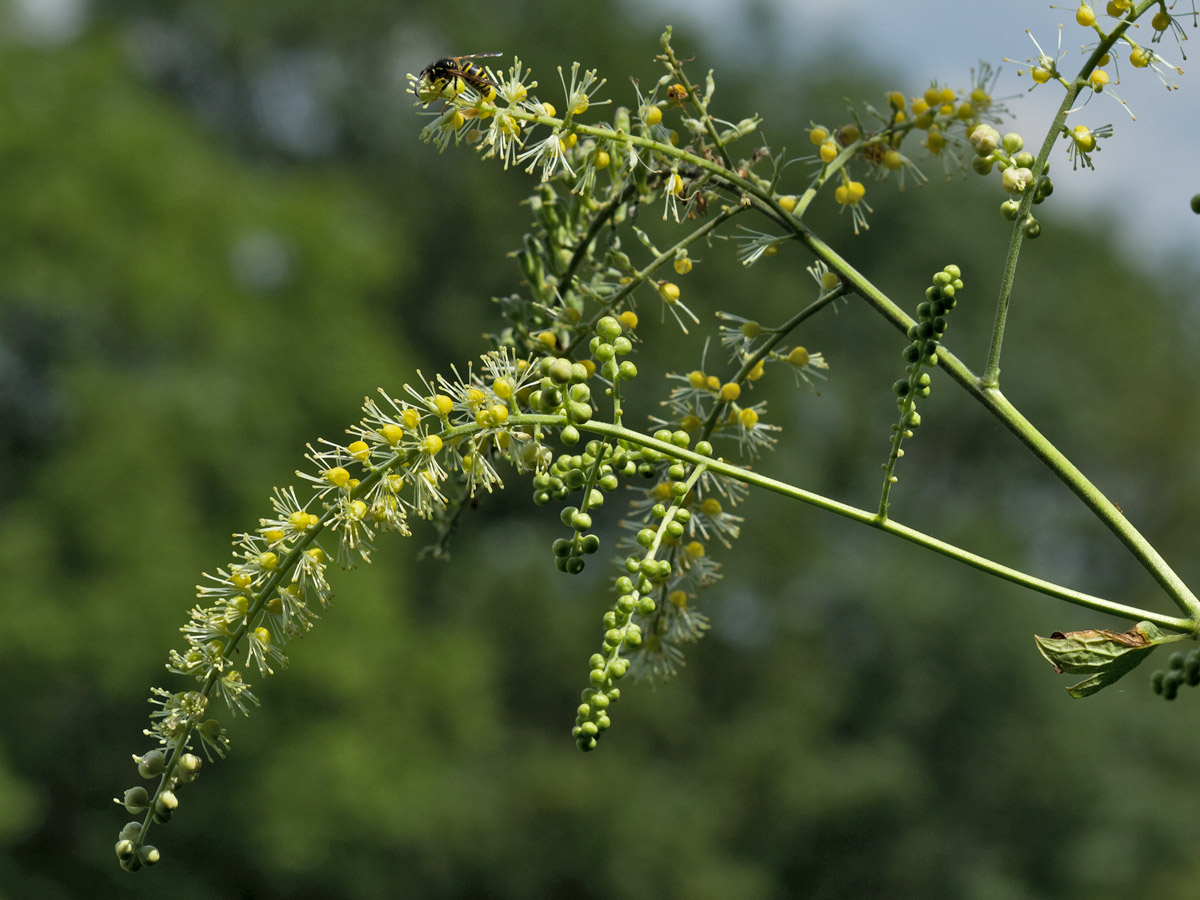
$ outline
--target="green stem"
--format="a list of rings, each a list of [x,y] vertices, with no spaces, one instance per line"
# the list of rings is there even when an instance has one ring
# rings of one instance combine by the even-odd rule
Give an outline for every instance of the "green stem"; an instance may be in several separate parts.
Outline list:
[[[1115,602],[1081,592],[1035,577],[959,547],[892,520],[880,520],[876,513],[855,507],[725,462],[707,457],[626,428],[601,422],[589,422],[578,427],[636,445],[651,448],[673,458],[699,466],[703,465],[716,474],[789,497],[891,534],[1016,584],[1083,607],[1132,620],[1146,620],[1176,632],[1191,633],[1196,629],[1196,619],[1170,616]],[[553,426],[561,424],[561,416],[532,414],[512,417],[509,421],[515,424],[541,424]]]
[[[745,210],[745,207],[736,206],[724,208],[698,228],[688,234],[631,276],[631,280],[610,296],[603,298],[599,309],[588,321],[575,326],[577,335],[563,351],[563,355],[570,358],[583,340],[593,333],[597,322],[650,277],[657,269],[674,259],[678,251],[685,248],[711,232],[732,217]]]
[[[1000,358],[1018,259],[1025,234],[1024,225],[1033,203],[1038,181],[1045,172],[1050,154],[1064,128],[1067,117],[1072,110],[1081,91],[1088,86],[1088,77],[1128,28],[1130,24],[1148,8],[1158,5],[1159,0],[1144,0],[1132,16],[1118,24],[1107,36],[1103,36],[1073,81],[1058,80],[1066,87],[1066,92],[1055,117],[1045,137],[1031,172],[1033,176],[1022,197],[1011,235],[1001,282],[988,357],[982,379],[983,387],[994,388],[999,385]]]
[[[786,336],[803,322],[834,301],[846,294],[845,285],[840,283],[774,330],[770,337],[752,354],[745,359],[732,381],[740,385],[744,384],[749,374]],[[707,439],[712,433],[730,402],[722,400],[716,403],[706,419],[701,430],[700,439]]]
[[[1200,601],[1147,540],[1112,502],[1084,476],[1082,472],[1028,421],[997,388],[985,386],[979,378],[943,345],[938,351],[939,366],[1007,427],[1039,459],[1118,537],[1187,615],[1200,623]],[[826,244],[802,227],[798,233],[801,241],[852,285],[856,292],[904,333],[915,321]]]

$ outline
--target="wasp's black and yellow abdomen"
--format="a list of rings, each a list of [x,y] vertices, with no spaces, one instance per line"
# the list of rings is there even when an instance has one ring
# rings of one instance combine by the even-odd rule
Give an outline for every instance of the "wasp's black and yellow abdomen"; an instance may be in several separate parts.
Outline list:
[[[456,96],[461,93],[469,86],[487,98],[498,85],[488,76],[483,66],[469,60],[477,58],[500,56],[502,53],[481,53],[462,56],[441,58],[430,64],[423,69],[414,90],[418,97],[426,101],[442,97]]]

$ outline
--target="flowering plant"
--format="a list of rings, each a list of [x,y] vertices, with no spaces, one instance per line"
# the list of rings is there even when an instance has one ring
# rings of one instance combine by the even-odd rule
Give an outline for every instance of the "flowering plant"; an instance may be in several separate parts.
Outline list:
[[[1170,63],[1130,36],[1130,25],[1149,15],[1155,38],[1181,35],[1181,24],[1161,0],[1112,0],[1103,17],[1083,3],[1075,20],[1095,36],[1095,46],[1074,76],[1040,49],[1027,70],[1035,84],[1059,83],[1064,100],[1035,154],[1015,132],[1001,133],[1007,109],[992,97],[996,74],[983,64],[962,89],[935,83],[916,97],[889,92],[883,105],[851,108],[843,122],[810,125],[812,152],[796,160],[750,144],[759,118],[723,119],[714,112],[715,77],[693,80],[665,32],[658,58],[665,72],[647,92],[634,82],[632,102],[599,119],[606,80],[576,64],[560,74],[562,114],[519,60],[497,70],[466,57],[442,59],[410,79],[427,122],[420,135],[443,150],[457,144],[540,177],[529,204],[535,221],[518,254],[525,292],[501,300],[502,323],[480,361],[367,400],[346,441],[310,444],[301,488],[274,489],[271,513],[237,541],[232,562],[206,578],[167,669],[195,682],[189,690],[154,689],[149,737],[156,745],[135,757],[139,773],[157,786],[130,788],[119,802],[137,818],[121,829],[115,851],[126,870],[157,861],[149,830],[173,817],[180,787],[195,779],[202,764],[195,750],[224,757],[229,737],[212,710],[217,697],[235,714],[258,703],[244,672],[266,675],[285,664],[287,644],[310,629],[331,595],[327,568],[367,562],[382,531],[408,535],[413,519],[432,523],[447,541],[456,517],[475,496],[503,487],[502,469],[530,480],[535,504],[554,506],[566,531],[552,546],[558,570],[577,575],[602,545],[592,514],[634,478],[614,588],[575,714],[572,738],[589,751],[609,729],[625,678],[674,675],[688,646],[710,630],[698,598],[721,577],[713,546],[730,547],[743,520],[735,512],[753,487],[765,489],[888,533],[1044,595],[1138,623],[1127,633],[1092,630],[1039,638],[1038,648],[1058,670],[1088,674],[1071,692],[1082,697],[1113,683],[1160,645],[1200,635],[1200,601],[1125,517],[999,390],[1000,360],[1014,275],[1024,240],[1038,238],[1042,226],[1031,210],[1052,195],[1049,155],[1062,139],[1073,165],[1092,166],[1097,143],[1113,129],[1068,122],[1081,97],[1112,92],[1109,71],[1119,57],[1166,80]],[[995,416],[1081,500],[1152,574],[1178,608],[1178,615],[1141,609],[1046,581],[903,524],[890,516],[897,470],[939,370]],[[869,227],[868,181],[925,180],[914,159],[923,152],[946,167],[999,177],[1002,215],[1013,223],[985,370],[973,373],[945,343],[950,316],[967,288],[963,271],[951,262],[935,271],[911,315],[810,229],[805,214],[823,195],[848,214],[855,234]],[[850,298],[866,304],[903,333],[902,374],[892,386],[898,408],[876,508],[862,509],[759,473],[748,466],[780,439],[765,402],[750,402],[751,388],[772,373],[790,372],[798,387],[822,380],[831,363],[796,340],[808,319]],[[727,358],[670,377],[661,415],[645,430],[626,422],[626,402],[638,381],[639,307],[662,308],[684,333],[702,323],[681,286],[697,264],[693,250],[718,235],[736,240],[738,258],[749,267],[795,240],[811,254],[812,298],[784,321],[767,325],[741,311],[717,313],[717,338]],[[1200,680],[1200,652],[1176,654],[1151,682],[1164,697]],[[678,240],[663,248],[635,220],[644,206],[680,226]]]

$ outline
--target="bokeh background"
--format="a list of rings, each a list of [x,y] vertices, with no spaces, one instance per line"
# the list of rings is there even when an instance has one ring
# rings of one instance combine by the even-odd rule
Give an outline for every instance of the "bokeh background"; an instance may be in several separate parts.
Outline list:
[[[887,89],[917,96],[932,79],[964,85],[975,60],[1030,56],[1026,27],[1051,47],[1062,10],[964,9],[957,3],[824,5],[755,3],[317,2],[6,0],[0,7],[0,898],[15,898],[928,898],[1195,897],[1200,699],[1188,690],[1171,706],[1149,692],[1150,664],[1092,700],[1072,701],[1032,644],[1034,632],[1129,625],[1052,602],[830,516],[770,497],[752,497],[723,582],[702,601],[715,626],[671,683],[627,688],[599,752],[580,755],[568,733],[608,597],[604,564],[573,580],[554,572],[549,545],[561,529],[517,478],[463,522],[449,565],[417,556],[432,535],[383,539],[371,566],[337,577],[335,607],[293,651],[288,672],[256,685],[264,709],[231,724],[233,752],[183,792],[175,821],[154,833],[164,861],[135,877],[120,871],[111,849],[126,815],[110,801],[137,780],[129,756],[144,749],[145,699],[178,635],[200,573],[226,563],[231,533],[255,526],[273,485],[292,482],[306,442],[343,433],[364,395],[476,357],[497,320],[491,298],[514,290],[529,176],[423,145],[403,76],[445,53],[518,52],[554,98],[558,66],[577,59],[609,76],[608,96],[631,103],[628,75],[654,80],[658,33],[671,21],[680,53],[717,70],[720,115],[763,114],[765,141],[803,153],[809,121],[841,122],[845,96],[878,102]],[[1130,71],[1119,89],[1139,120],[1105,97],[1093,98],[1082,120],[1117,125],[1093,173],[1072,173],[1064,153],[1053,158],[1057,189],[1022,260],[1004,364],[1004,391],[1111,495],[1193,585],[1197,582],[1197,262],[1194,79],[1175,94]],[[1000,427],[939,378],[892,501],[896,517],[1017,566],[1116,600],[1167,608],[1150,577]],[[760,468],[861,506],[877,502],[902,338],[853,303],[812,323],[801,339],[833,366],[818,392],[762,381],[786,441]],[[944,179],[934,162],[924,189],[871,186],[872,229],[854,238],[847,217],[817,213],[831,243],[905,303],[948,261],[962,265],[968,285],[947,341],[981,368],[1006,239],[995,179]],[[810,298],[805,256],[793,246],[745,272],[718,241],[683,285],[706,324],[720,307],[774,322]],[[664,370],[697,367],[704,333],[685,338],[644,310],[644,330]],[[1058,97],[1029,94],[1008,63],[997,88],[1031,142]],[[1062,42],[1074,54],[1084,37],[1072,24]],[[640,385],[662,375],[644,359]]]

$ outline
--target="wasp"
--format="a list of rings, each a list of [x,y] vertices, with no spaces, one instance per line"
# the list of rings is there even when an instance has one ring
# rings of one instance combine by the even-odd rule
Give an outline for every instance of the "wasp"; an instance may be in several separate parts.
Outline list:
[[[469,61],[473,59],[502,56],[500,52],[490,52],[442,58],[428,65],[422,70],[414,87],[414,93],[422,100],[427,102],[440,97],[447,97],[459,94],[469,85],[485,97],[498,86],[487,74],[483,66]]]

